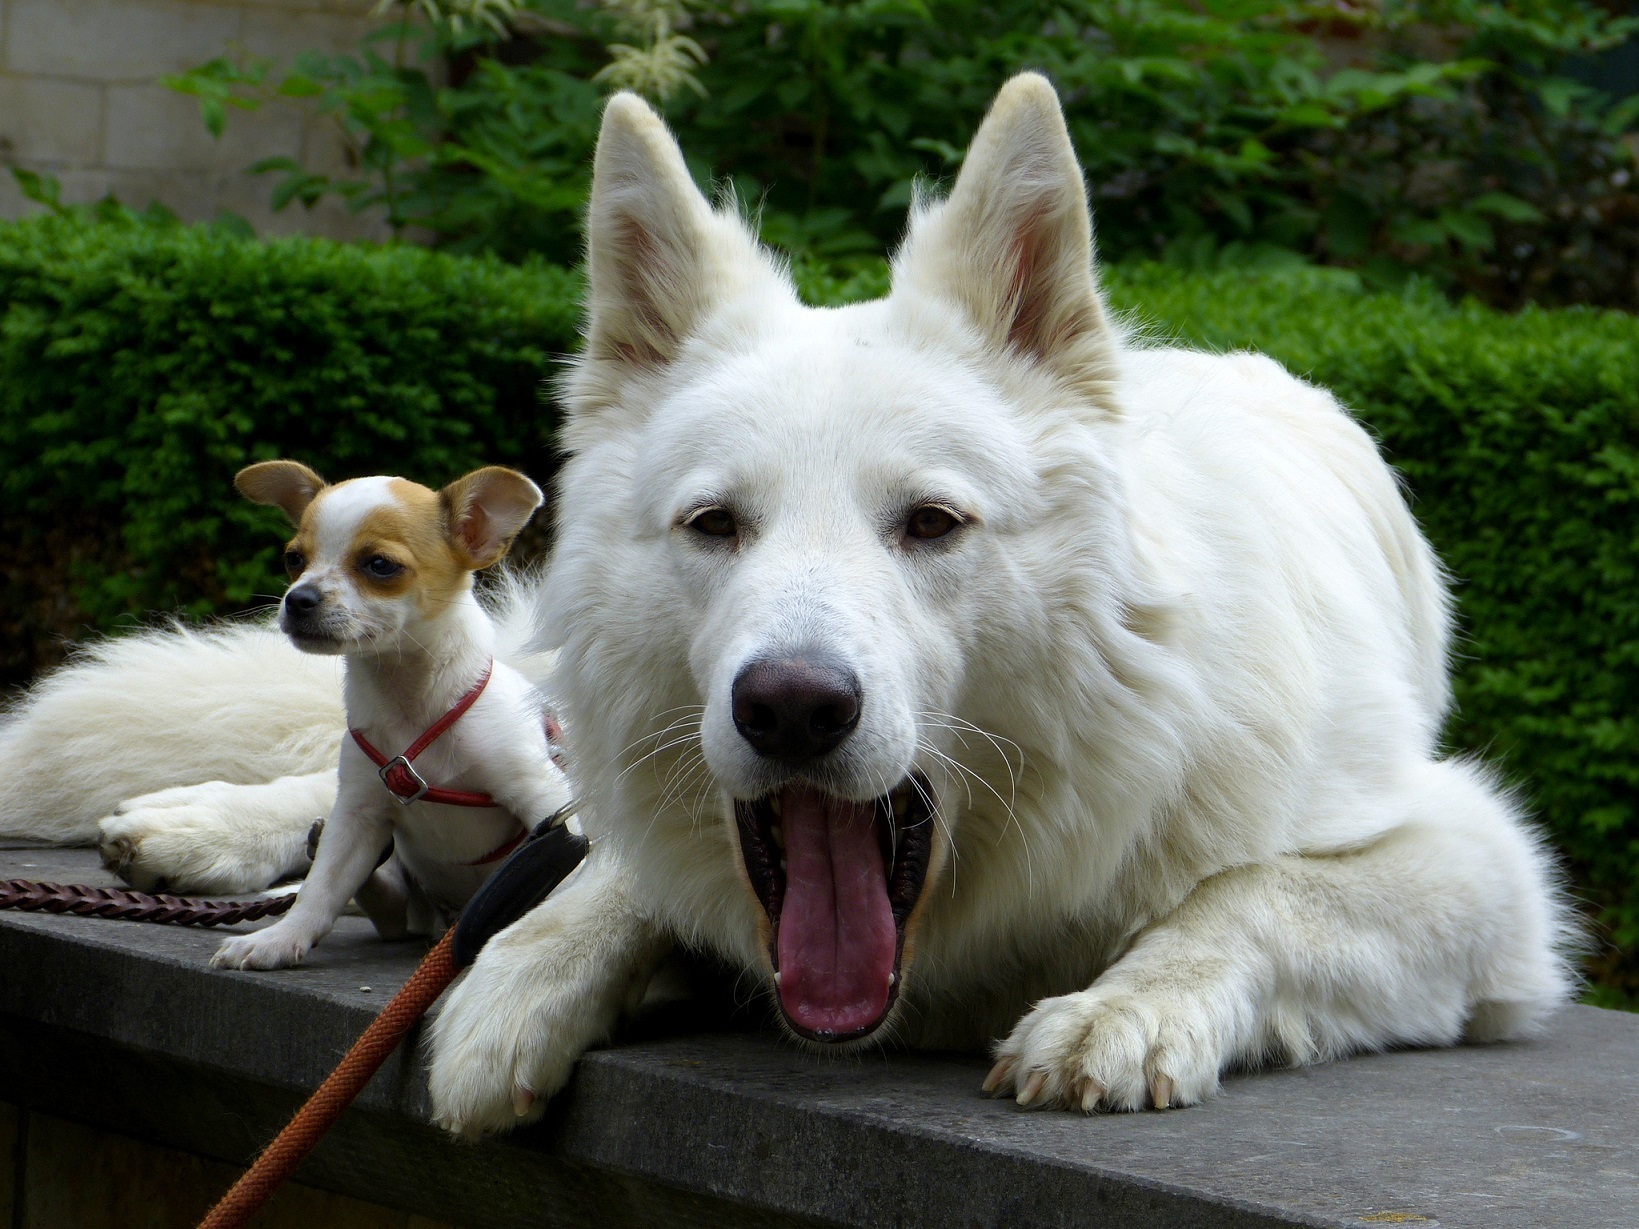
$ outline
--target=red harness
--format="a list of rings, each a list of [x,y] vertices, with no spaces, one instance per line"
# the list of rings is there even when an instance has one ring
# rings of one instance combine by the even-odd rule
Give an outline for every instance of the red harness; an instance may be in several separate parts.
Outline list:
[[[360,729],[352,726],[350,733],[358,747],[378,768],[378,775],[389,792],[402,804],[407,805],[422,800],[448,805],[481,808],[495,808],[500,805],[487,793],[446,789],[429,785],[412,766],[412,761],[451,727],[469,709],[486,687],[494,668],[492,659],[475,684],[441,717],[421,735],[401,754],[390,759],[371,744]],[[519,845],[529,833],[520,825],[520,831],[502,845],[480,858],[464,865],[483,865],[503,858]]]

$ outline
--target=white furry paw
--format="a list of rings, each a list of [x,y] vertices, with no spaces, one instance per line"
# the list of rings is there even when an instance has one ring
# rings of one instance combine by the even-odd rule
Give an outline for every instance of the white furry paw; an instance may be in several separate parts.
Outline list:
[[[524,991],[509,969],[479,962],[455,989],[432,1025],[429,1082],[434,1119],[444,1129],[467,1139],[510,1129],[541,1117],[547,1099],[564,1087],[580,1054],[607,1034],[611,1022],[569,984],[534,984]]]
[[[281,927],[276,925],[253,934],[232,938],[221,944],[210,960],[211,967],[246,970],[265,970],[289,967],[300,963],[312,944],[302,937],[288,932],[280,934]]]
[[[100,849],[105,866],[139,889],[205,893],[236,893],[263,890],[302,860],[300,844],[306,833],[297,823],[269,823],[264,812],[268,786],[250,787],[214,782],[170,789],[127,800],[98,824]]]
[[[1225,1047],[1217,1040],[1215,1024],[1206,1012],[1165,996],[1095,989],[1041,1001],[996,1050],[996,1061],[983,1086],[992,1095],[1013,1094],[1021,1106],[1079,1109],[1083,1111],[1157,1109],[1197,1104],[1217,1092]]]
[[[429,1090],[433,1118],[448,1131],[470,1138],[515,1127],[542,1115],[545,1100],[562,1088],[584,1051],[608,1037],[623,1007],[639,996],[669,942],[634,906],[625,872],[608,846],[594,845],[585,862],[545,902],[490,939],[463,978],[452,990],[430,1026]]]

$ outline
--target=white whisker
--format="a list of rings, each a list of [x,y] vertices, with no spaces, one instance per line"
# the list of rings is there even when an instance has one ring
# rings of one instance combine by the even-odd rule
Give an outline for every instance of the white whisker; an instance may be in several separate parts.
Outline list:
[[[951,775],[962,783],[969,810],[974,804],[974,784],[993,797],[1002,810],[1005,826],[1017,827],[1026,860],[1027,885],[1033,883],[1033,854],[1027,833],[1017,814],[1019,777],[1026,761],[1022,748],[1015,742],[949,713],[936,711],[921,711],[917,715],[924,728],[948,730],[966,750],[970,745],[968,735],[976,735],[995,752],[1008,776],[1009,790],[1005,797],[985,776],[972,767],[936,747],[925,737],[919,737],[919,749],[948,769]],[[1019,761],[1016,769],[1013,760],[1015,754]],[[952,838],[953,861],[955,849]]]
[[[615,778],[613,784],[618,786],[629,774],[645,763],[656,758],[675,747],[694,742],[703,723],[704,711],[703,706],[691,705],[674,708],[659,716],[665,716],[683,710],[684,715],[661,729],[644,735],[632,741],[616,757],[617,761],[648,742],[655,744],[650,750],[632,760]]]

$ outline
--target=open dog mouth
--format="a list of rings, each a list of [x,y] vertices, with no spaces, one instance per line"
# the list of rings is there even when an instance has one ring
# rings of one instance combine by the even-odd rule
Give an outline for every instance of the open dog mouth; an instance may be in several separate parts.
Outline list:
[[[799,1035],[820,1042],[841,1042],[866,1036],[882,1024],[898,995],[906,925],[920,896],[929,866],[933,830],[930,788],[921,774],[913,774],[886,795],[863,803],[845,800],[798,781],[760,799],[734,803],[742,853],[750,882],[772,925],[772,951],[780,1008],[788,1025]]]

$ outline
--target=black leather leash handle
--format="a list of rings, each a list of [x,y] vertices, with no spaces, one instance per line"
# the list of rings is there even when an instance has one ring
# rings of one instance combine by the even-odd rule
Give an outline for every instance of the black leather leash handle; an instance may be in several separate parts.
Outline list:
[[[542,902],[584,859],[590,845],[585,837],[570,830],[565,822],[574,809],[573,802],[536,826],[526,840],[501,863],[463,908],[455,924],[452,955],[456,969],[470,965],[490,938]]]

